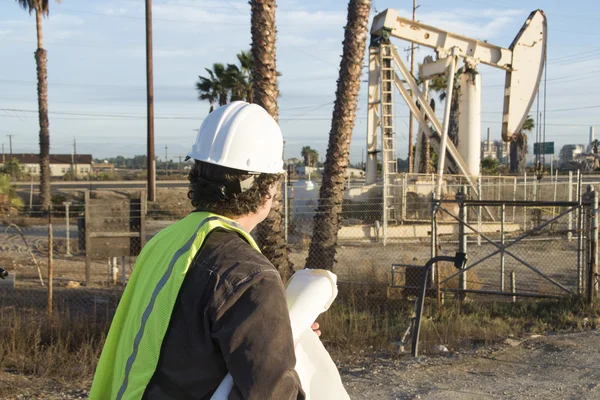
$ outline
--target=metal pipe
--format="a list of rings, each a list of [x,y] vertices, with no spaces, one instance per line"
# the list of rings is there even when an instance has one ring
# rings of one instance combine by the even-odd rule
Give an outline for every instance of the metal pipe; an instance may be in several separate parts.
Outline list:
[[[481,200],[483,201],[475,200],[464,200],[465,204],[469,206],[481,207],[490,206],[500,206],[504,204],[507,206],[531,206],[546,207],[550,207],[554,205],[558,207],[573,207],[578,206],[579,202],[574,202],[560,201],[556,202],[546,201],[538,201],[534,202],[530,201],[526,202],[520,200],[518,201],[513,201]],[[442,200],[437,201],[442,204],[449,203],[458,203],[458,201],[450,199],[446,199]]]
[[[457,258],[455,257],[443,256],[439,256],[430,259],[423,268],[423,270],[421,274],[419,296],[416,302],[415,317],[415,324],[412,337],[412,343],[411,354],[414,358],[418,356],[418,344],[420,332],[421,322],[426,294],[428,276],[434,264],[441,261],[456,262]]]
[[[448,73],[447,77],[448,83],[446,90],[446,100],[444,112],[443,127],[442,126],[440,149],[438,156],[438,163],[437,180],[438,178],[436,193],[439,199],[441,197],[442,183],[442,179],[444,171],[446,152],[448,137],[449,122],[450,120],[451,102],[454,83],[454,78],[457,61],[457,57],[452,55],[452,59],[448,68]]]

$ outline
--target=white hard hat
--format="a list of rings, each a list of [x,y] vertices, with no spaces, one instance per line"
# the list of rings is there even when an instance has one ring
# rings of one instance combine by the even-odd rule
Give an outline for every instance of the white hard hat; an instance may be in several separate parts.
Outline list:
[[[248,172],[276,174],[283,173],[283,139],[281,131],[276,121],[261,106],[240,101],[236,101],[216,109],[206,117],[199,129],[196,140],[188,157],[199,161]]]

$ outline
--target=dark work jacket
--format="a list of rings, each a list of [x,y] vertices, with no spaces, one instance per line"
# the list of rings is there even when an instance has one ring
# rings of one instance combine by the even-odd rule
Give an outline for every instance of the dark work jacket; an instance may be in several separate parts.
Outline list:
[[[177,299],[168,330],[164,339],[157,368],[144,394],[144,399],[209,399],[229,371],[232,375],[235,385],[228,399],[293,400],[305,398],[298,376],[294,369],[296,362],[290,322],[283,284],[277,271],[268,260],[234,232],[218,229],[210,234],[195,257],[187,273]]]

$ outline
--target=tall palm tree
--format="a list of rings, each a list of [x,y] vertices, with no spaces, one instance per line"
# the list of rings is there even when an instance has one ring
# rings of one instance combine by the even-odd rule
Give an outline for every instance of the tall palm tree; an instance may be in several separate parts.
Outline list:
[[[251,10],[251,29],[252,43],[251,47],[252,63],[253,101],[263,107],[276,121],[278,118],[278,107],[277,100],[279,95],[276,64],[276,26],[275,22],[276,0],[250,0]],[[279,189],[274,197],[271,211],[263,223],[257,227],[257,237],[258,243],[263,253],[278,270],[285,282],[293,272],[293,267],[289,261],[283,221],[283,205],[281,201],[281,194]]]
[[[35,53],[35,57],[37,68],[38,107],[40,131],[39,135],[40,153],[40,197],[42,208],[45,210],[49,209],[51,200],[50,177],[50,157],[49,153],[50,147],[49,122],[48,113],[47,72],[47,55],[43,47],[42,16],[49,16],[49,0],[16,0],[19,6],[31,13],[35,12],[36,20],[37,42],[37,49]],[[56,0],[58,4],[61,0]]]
[[[343,197],[350,147],[351,136],[354,127],[361,79],[362,65],[365,53],[371,0],[350,0],[348,6],[348,15],[343,44],[343,51],[340,67],[333,113],[332,123],[317,211],[314,220],[313,234],[306,263],[306,268],[314,268],[333,269],[335,258],[338,232],[340,227]]]
[[[520,132],[514,135],[510,143],[510,172],[512,173],[523,174],[526,169],[526,154],[528,153],[527,134],[524,132],[530,132],[534,129],[535,125],[533,118],[529,115],[523,125]]]
[[[221,63],[214,63],[212,69],[205,68],[209,76],[208,78],[206,77],[200,76],[196,86],[200,100],[208,100],[211,106],[210,111],[211,113],[214,108],[214,104],[217,103],[221,106],[228,104],[228,96],[229,92],[227,71],[225,65]]]

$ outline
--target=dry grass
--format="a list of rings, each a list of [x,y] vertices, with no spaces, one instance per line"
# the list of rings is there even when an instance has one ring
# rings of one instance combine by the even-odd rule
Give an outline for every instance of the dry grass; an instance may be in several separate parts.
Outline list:
[[[498,302],[490,303],[474,302],[462,303],[452,300],[446,302],[441,313],[437,312],[434,300],[428,301],[424,313],[420,338],[421,348],[427,352],[434,345],[443,344],[451,350],[463,349],[482,344],[489,344],[503,340],[511,336],[519,336],[531,333],[544,333],[548,331],[573,331],[587,329],[596,329],[600,327],[600,306],[590,307],[580,300],[566,299],[562,301],[523,301],[515,304]],[[384,290],[379,290],[373,285],[356,285],[341,288],[339,297],[330,310],[319,318],[323,333],[323,340],[332,349],[351,352],[369,349],[384,350],[394,349],[409,325],[414,302],[390,298]]]
[[[94,319],[81,313],[74,318],[67,313],[56,313],[55,318],[48,320],[44,312],[18,311],[11,307],[0,309],[0,371],[22,376],[27,376],[88,385],[90,381],[103,345],[110,318]],[[508,303],[460,302],[448,299],[442,311],[438,314],[433,300],[428,300],[425,310],[420,343],[421,349],[427,353],[433,345],[442,344],[453,350],[469,348],[475,345],[495,343],[512,335],[517,336],[527,333],[543,333],[549,330],[571,330],[594,329],[600,327],[600,307],[588,307],[580,300],[548,301],[525,301],[514,304]],[[331,309],[319,318],[323,334],[322,338],[328,349],[338,354],[352,354],[359,351],[388,350],[394,349],[408,325],[413,311],[413,302],[402,298],[389,297],[388,284],[371,282],[359,285],[341,285],[339,296]]]
[[[77,381],[90,379],[92,375],[99,357],[108,327],[106,323],[95,323],[83,317],[71,318],[65,314],[58,315],[51,319],[41,312],[31,313],[18,313],[13,309],[0,312],[0,369],[4,371],[22,375],[32,375],[38,377]]]

